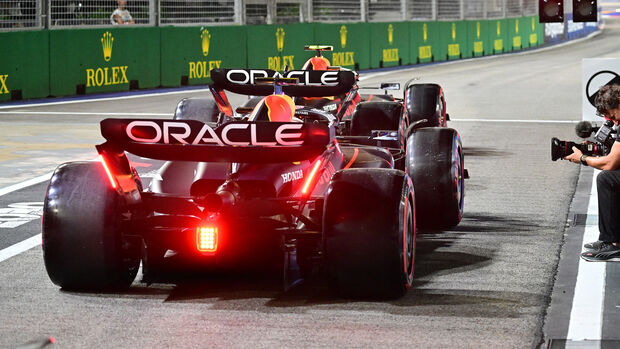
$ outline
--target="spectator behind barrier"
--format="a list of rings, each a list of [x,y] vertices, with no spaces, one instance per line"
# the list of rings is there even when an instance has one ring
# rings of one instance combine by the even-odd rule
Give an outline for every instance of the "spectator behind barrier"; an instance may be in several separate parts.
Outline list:
[[[113,12],[110,17],[111,23],[115,25],[131,24],[135,24],[135,22],[127,9],[125,9],[126,4],[126,0],[117,0],[118,7]]]

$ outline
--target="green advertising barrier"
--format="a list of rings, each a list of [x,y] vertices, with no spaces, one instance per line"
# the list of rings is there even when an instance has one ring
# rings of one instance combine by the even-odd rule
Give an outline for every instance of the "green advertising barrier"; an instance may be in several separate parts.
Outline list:
[[[139,88],[151,88],[160,86],[160,29],[139,27],[123,28],[113,28],[60,30],[50,31],[50,94],[56,96],[101,92],[122,91]]]
[[[491,48],[489,38],[489,22],[485,20],[478,20],[476,21],[467,21],[467,35],[468,51],[472,57],[477,57],[484,56],[486,52],[490,52]]]
[[[14,99],[23,99],[47,97],[49,94],[49,31],[23,31],[21,32],[8,32],[0,33],[0,48],[2,48],[2,54],[0,54],[0,101],[4,101]]]
[[[247,28],[247,63],[249,68],[271,69],[281,71],[288,66],[289,70],[300,69],[304,63],[312,54],[309,52],[304,51],[304,45],[314,44],[314,24],[302,24],[272,25],[261,25],[251,26]]]
[[[235,26],[219,26],[215,27],[161,27],[161,85],[167,87],[174,87],[182,85],[210,84],[210,70],[214,68],[245,68],[247,64],[247,27]]]
[[[410,58],[410,52],[409,27],[406,22],[390,22],[388,23],[370,23],[370,64],[371,68],[389,67],[402,65],[411,63]]]
[[[522,18],[527,30],[527,39],[529,47],[533,47],[544,44],[544,24],[539,23],[538,16],[531,16],[529,17],[524,17]]]
[[[468,45],[467,24],[465,21],[452,21],[450,22],[440,22],[440,50],[438,54],[445,55],[447,60],[452,60],[471,57],[471,52],[467,49]]]
[[[240,67],[282,69],[287,66],[291,69],[300,69],[306,60],[315,53],[302,50],[305,45],[314,44],[332,45],[335,51],[324,53],[332,64],[358,70],[372,68],[421,63],[496,54],[533,47],[544,43],[544,26],[538,22],[538,16],[527,16],[522,18],[470,21],[437,22],[343,23],[304,23],[280,25],[193,27],[134,27],[10,32],[0,33],[0,47],[4,48],[0,58],[0,101],[101,92],[123,91],[131,89],[209,83],[209,69],[217,67]]]
[[[419,63],[425,63],[435,61],[442,61],[446,59],[446,54],[441,54],[440,35],[440,26],[439,22],[409,22],[410,42],[410,63],[414,64]]]
[[[490,20],[488,24],[489,28],[489,32],[490,50],[487,54],[489,55],[493,54],[497,54],[511,51],[511,42],[508,41],[509,34],[508,25],[508,20],[502,19],[498,19],[496,20]]]
[[[335,24],[315,23],[315,44],[333,45],[333,52],[324,54],[334,66],[341,66],[349,69],[360,70],[369,69],[371,65],[370,62],[370,48],[369,44],[370,30],[370,26],[366,23],[355,23]]]
[[[507,20],[508,24],[509,34],[509,38],[508,42],[510,45],[512,50],[515,51],[523,49],[529,47],[527,34],[528,28],[523,18],[511,18]]]

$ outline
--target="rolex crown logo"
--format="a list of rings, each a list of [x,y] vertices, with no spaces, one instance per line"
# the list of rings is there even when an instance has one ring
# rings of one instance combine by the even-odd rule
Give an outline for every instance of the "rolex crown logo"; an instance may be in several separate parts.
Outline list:
[[[346,47],[347,35],[347,29],[345,25],[342,25],[340,29],[340,39],[341,47],[344,48]]]
[[[112,52],[112,48],[114,39],[111,34],[110,32],[105,32],[102,37],[101,40],[104,58],[105,62],[110,61]]]
[[[519,32],[519,20],[517,19],[515,23],[516,23],[516,28],[515,28],[517,35]]]
[[[388,27],[388,40],[390,45],[392,44],[393,40],[393,35],[394,29],[392,24],[389,24]]]
[[[281,52],[283,51],[284,41],[285,32],[283,28],[279,27],[281,28],[277,28],[275,35],[276,35],[277,43],[277,49],[280,53]]]
[[[210,41],[211,36],[208,30],[204,29],[201,33],[201,38],[202,52],[204,56],[208,56],[209,53]]]

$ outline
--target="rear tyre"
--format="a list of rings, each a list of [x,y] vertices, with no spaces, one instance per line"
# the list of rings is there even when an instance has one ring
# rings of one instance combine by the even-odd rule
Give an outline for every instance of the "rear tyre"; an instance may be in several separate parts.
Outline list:
[[[242,105],[242,107],[249,108],[253,108],[265,97],[261,96],[249,96],[248,100]]]
[[[121,235],[122,214],[125,210],[124,200],[112,187],[103,167],[100,162],[77,162],[62,165],[56,169],[50,181],[44,202],[42,226],[42,242],[44,263],[51,281],[66,290],[109,290],[128,288],[134,279],[138,270],[140,258],[139,244],[131,244]]]
[[[186,161],[168,161],[162,166],[158,172],[161,179],[154,178],[151,184],[151,190],[160,193],[166,193],[180,195],[189,195],[189,189],[191,185],[195,180],[195,173],[199,163]],[[219,120],[220,112],[216,102],[210,98],[185,98],[180,101],[175,109],[174,120],[193,120],[198,121],[215,126]]]
[[[370,136],[372,130],[399,130],[402,126],[402,108],[400,104],[395,102],[381,101],[361,102],[357,107],[352,117],[350,133],[353,136]]]
[[[444,230],[449,229],[457,225],[462,219],[464,195],[464,160],[460,136],[454,129],[444,128],[421,128],[413,131],[407,141],[407,153],[405,163],[406,171],[416,185],[417,215],[418,226],[425,228]]]
[[[415,248],[415,212],[413,188],[412,182],[404,172],[390,169],[353,169],[337,172],[333,176],[325,199],[323,231],[326,263],[330,285],[340,294],[347,297],[380,298],[394,298],[403,296],[412,285]]]
[[[220,112],[216,102],[212,99],[208,98],[183,98],[177,105],[174,115],[174,120],[193,120],[200,121],[204,123],[216,123],[218,120]]]

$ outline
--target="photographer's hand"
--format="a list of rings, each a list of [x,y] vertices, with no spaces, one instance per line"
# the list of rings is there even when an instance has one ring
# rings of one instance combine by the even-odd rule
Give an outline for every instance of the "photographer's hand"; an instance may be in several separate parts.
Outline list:
[[[583,155],[581,151],[577,148],[576,147],[572,147],[573,153],[563,158],[566,160],[570,160],[568,161],[579,164],[581,163],[581,156]]]

